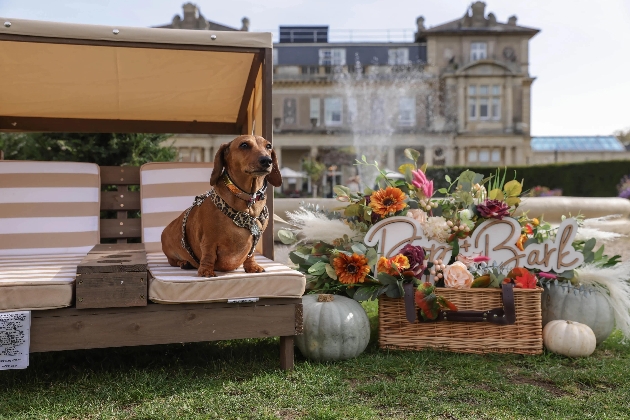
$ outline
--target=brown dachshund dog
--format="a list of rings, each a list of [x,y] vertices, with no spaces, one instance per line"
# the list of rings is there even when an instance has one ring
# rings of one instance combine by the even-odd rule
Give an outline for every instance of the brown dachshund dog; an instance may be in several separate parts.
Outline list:
[[[250,230],[236,225],[234,221],[218,208],[209,196],[198,206],[193,206],[186,221],[186,241],[199,262],[199,264],[182,245],[182,224],[186,211],[164,229],[161,238],[163,251],[170,265],[185,268],[198,268],[198,275],[204,277],[216,276],[215,271],[231,271],[236,269],[242,264],[246,273],[257,273],[265,270],[255,262],[253,255],[248,256],[253,244],[253,237]],[[240,212],[245,212],[254,217],[259,217],[265,206],[266,198],[264,187],[267,181],[272,186],[281,186],[282,180],[275,153],[270,142],[259,136],[243,135],[226,144],[222,144],[215,156],[214,165],[210,180],[210,184],[216,193],[229,207]],[[268,219],[256,222],[262,234],[267,225]],[[273,188],[269,186],[268,193],[273,195]],[[248,202],[253,196],[255,201]]]

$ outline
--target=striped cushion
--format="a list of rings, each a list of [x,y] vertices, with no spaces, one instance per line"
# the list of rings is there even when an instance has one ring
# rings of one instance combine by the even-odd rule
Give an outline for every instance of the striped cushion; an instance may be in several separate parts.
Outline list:
[[[0,161],[0,310],[45,309],[71,306],[77,266],[92,247],[99,242],[100,190],[99,166],[89,163],[55,162]]]
[[[32,255],[24,256],[0,256],[0,311],[15,310],[47,309],[64,307],[72,304],[74,284],[77,266],[86,254],[48,254],[39,256]]]
[[[212,170],[212,163],[150,163],[142,166],[140,171],[141,177],[142,238],[147,252],[161,252],[161,234],[165,227],[191,205],[195,196],[206,192],[210,187],[209,181]]]
[[[100,182],[98,165],[88,163],[56,162],[0,161],[0,255],[86,254],[99,240]]]
[[[298,298],[302,296],[305,290],[305,278],[303,274],[284,265],[275,262],[259,255],[255,257],[257,262],[265,268],[266,272],[253,274],[245,273],[242,267],[235,271],[226,273],[217,272],[217,277],[210,278],[196,277],[197,269],[185,270],[169,265],[164,254],[160,253],[147,254],[149,268],[152,278],[149,284],[149,300],[158,303],[185,303],[224,302],[230,299],[257,298]]]

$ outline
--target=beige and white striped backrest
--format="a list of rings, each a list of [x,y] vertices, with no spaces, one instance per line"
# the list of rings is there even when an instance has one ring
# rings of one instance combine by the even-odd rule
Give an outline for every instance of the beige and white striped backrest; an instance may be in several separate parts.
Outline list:
[[[89,163],[65,162],[0,161],[0,255],[75,254],[86,253],[100,241],[99,229],[100,207],[100,177],[98,165]]]
[[[185,210],[192,205],[194,197],[207,191],[210,187],[209,182],[213,163],[160,163],[145,164],[140,168],[142,239],[147,252],[161,252],[161,234],[165,227]]]

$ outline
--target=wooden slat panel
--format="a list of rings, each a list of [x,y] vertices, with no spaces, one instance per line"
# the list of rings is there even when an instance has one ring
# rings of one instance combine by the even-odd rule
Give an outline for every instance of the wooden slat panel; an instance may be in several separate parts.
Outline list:
[[[109,191],[101,191],[101,210],[114,210],[121,211],[140,210],[140,192],[135,192],[127,191],[123,192]]]
[[[273,78],[272,49],[265,49],[265,56],[263,61],[262,76],[262,116],[263,122],[262,132],[264,138],[273,144],[272,108],[272,82]],[[274,260],[274,222],[273,217],[269,217],[268,225],[263,233],[262,237],[263,255],[269,259]],[[274,210],[273,193],[270,193],[267,199],[267,205],[269,213],[273,216]]]
[[[136,166],[100,166],[101,185],[140,185],[140,168]]]
[[[100,226],[101,238],[137,238],[141,237],[141,219],[138,218],[134,219],[100,219]]]
[[[100,273],[140,272],[146,275],[147,269],[147,262],[146,253],[142,251],[130,251],[131,247],[127,247],[128,244],[112,244],[110,252],[89,252],[78,265],[77,270],[77,274]]]
[[[76,309],[93,308],[127,307],[134,306],[146,306],[148,301],[147,284],[147,271],[142,272],[130,272],[77,274],[76,283]]]
[[[25,117],[0,116],[0,131],[51,132],[66,132],[99,133],[107,132],[122,133],[148,133],[217,134],[240,135],[236,123],[204,122],[125,120],[88,119],[60,118]]]
[[[262,61],[262,56],[264,56],[264,48],[260,53],[254,55],[247,82],[243,93],[240,107],[237,122],[237,124],[242,132],[243,128],[241,128],[247,124],[247,107],[253,92],[255,85],[257,76],[260,70],[260,65]]]
[[[58,317],[50,316],[44,311],[32,312],[30,352],[36,352],[144,345],[222,340],[229,339],[256,338],[280,336],[290,336],[295,334],[295,305],[248,306],[205,308],[201,305],[149,305],[144,307],[113,309],[92,316],[92,312],[106,310],[75,310],[78,315]],[[174,309],[162,311],[152,311],[147,309],[155,306],[170,306]]]

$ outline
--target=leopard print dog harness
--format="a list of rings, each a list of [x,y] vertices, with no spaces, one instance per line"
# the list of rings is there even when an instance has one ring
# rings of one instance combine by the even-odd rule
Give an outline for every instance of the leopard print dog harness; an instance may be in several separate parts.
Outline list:
[[[182,236],[181,245],[188,253],[197,264],[201,263],[195,255],[186,238],[186,224],[190,212],[194,207],[199,206],[204,202],[206,198],[210,198],[218,209],[232,220],[236,226],[249,230],[253,238],[253,244],[247,256],[248,258],[252,256],[262,233],[262,227],[265,221],[269,218],[268,206],[264,206],[259,216],[255,217],[245,212],[237,211],[230,206],[212,189],[201,195],[196,196],[192,206],[187,209],[184,216],[182,224]]]

